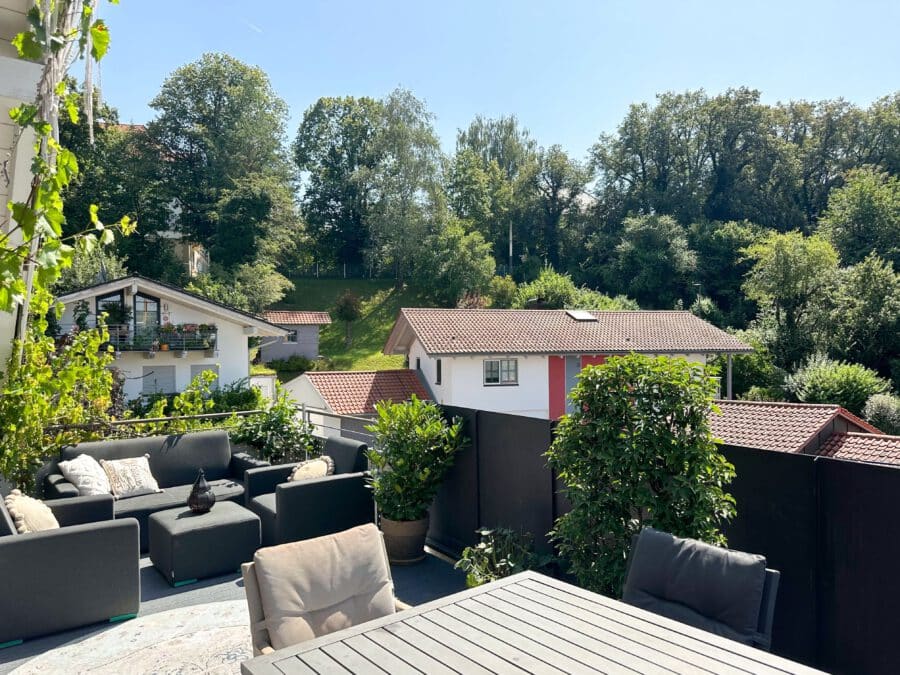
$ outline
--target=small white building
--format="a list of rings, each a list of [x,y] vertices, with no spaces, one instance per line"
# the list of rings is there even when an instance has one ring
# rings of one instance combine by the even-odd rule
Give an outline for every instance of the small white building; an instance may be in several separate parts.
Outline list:
[[[374,417],[376,403],[383,401],[402,402],[415,395],[422,400],[431,400],[430,394],[416,372],[405,369],[376,371],[309,371],[285,383],[284,387],[299,404],[331,414],[312,412],[308,414],[309,422],[314,425],[317,434],[324,437],[339,436],[368,440],[369,434],[364,429],[368,420]],[[351,416],[358,419],[343,418],[338,416]]]
[[[650,355],[680,356],[703,365],[716,355],[727,355],[729,366],[725,381],[730,382],[730,355],[753,351],[748,345],[687,311],[493,310],[487,309],[443,309],[402,308],[384,349],[385,354],[405,354],[410,369],[420,372],[436,402],[448,405],[555,420],[567,412],[572,404],[566,399],[584,366],[601,363],[609,356],[634,352]]]
[[[320,326],[331,324],[331,317],[327,312],[311,311],[268,310],[262,315],[270,323],[284,328],[287,332],[286,336],[264,342],[260,347],[260,358],[264,364],[279,359],[287,359],[293,356],[300,356],[310,359],[316,359],[319,355],[319,334]]]
[[[106,311],[111,344],[116,352],[115,366],[125,375],[125,395],[127,399],[158,393],[176,393],[184,390],[194,377],[207,369],[217,372],[219,384],[226,385],[249,377],[250,372],[248,339],[252,336],[284,337],[287,331],[256,316],[216,302],[168,284],[133,275],[71,292],[59,297],[65,308],[61,321],[62,334],[75,329],[80,325],[95,327],[98,314]]]

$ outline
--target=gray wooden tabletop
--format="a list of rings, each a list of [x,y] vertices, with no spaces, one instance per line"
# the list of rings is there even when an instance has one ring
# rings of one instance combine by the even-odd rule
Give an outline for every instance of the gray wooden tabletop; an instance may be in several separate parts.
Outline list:
[[[526,572],[401,612],[244,662],[241,671],[246,675],[334,673],[556,673],[813,673],[818,671],[532,572]]]

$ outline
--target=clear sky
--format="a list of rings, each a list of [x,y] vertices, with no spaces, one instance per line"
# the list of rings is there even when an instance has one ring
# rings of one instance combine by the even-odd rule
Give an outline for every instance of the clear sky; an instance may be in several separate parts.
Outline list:
[[[289,138],[293,138],[304,110],[321,96],[354,95],[382,96],[399,85],[414,91],[437,117],[435,125],[446,151],[454,147],[456,131],[477,115],[515,114],[542,146],[559,143],[576,157],[584,157],[601,132],[613,132],[632,102],[651,101],[659,91],[704,88],[711,93],[743,85],[762,90],[764,101],[842,97],[861,106],[900,88],[900,3],[896,0],[753,0],[557,1],[425,0],[411,1],[279,0],[264,2],[221,0],[122,0],[118,6],[102,3],[100,15],[109,23],[113,43],[101,69],[104,99],[119,109],[122,122],[146,122],[154,115],[148,104],[170,72],[209,51],[224,51],[267,72],[275,90],[290,106]]]

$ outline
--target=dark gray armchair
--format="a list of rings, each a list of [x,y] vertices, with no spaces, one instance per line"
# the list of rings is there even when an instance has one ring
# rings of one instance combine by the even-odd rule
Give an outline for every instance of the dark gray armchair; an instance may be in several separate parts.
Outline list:
[[[778,571],[766,569],[766,557],[717,547],[692,539],[681,538],[650,528],[644,528],[639,535],[633,538],[627,576],[623,589],[623,601],[641,608],[748,645],[770,650],[775,603],[780,576]]]
[[[4,589],[0,597],[0,645],[7,646],[31,638],[94,623],[130,618],[138,612],[140,603],[139,553],[139,525],[134,518],[113,520],[113,499],[111,495],[54,499],[48,503],[61,528],[28,534],[18,534],[4,504],[0,500],[0,579],[4,579]]]
[[[375,520],[375,508],[371,489],[366,484],[366,444],[351,439],[330,438],[325,441],[323,454],[330,456],[334,462],[334,475],[298,482],[286,482],[296,464],[287,464],[246,470],[245,477],[247,507],[260,517],[262,530],[262,544],[268,546],[307,539],[343,531]]]

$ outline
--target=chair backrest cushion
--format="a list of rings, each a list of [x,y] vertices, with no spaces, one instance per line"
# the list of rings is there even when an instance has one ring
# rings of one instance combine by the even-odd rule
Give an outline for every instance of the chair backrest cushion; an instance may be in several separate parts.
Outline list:
[[[334,462],[334,475],[366,471],[368,467],[366,452],[366,444],[356,440],[338,437],[329,437],[324,443],[323,454],[330,456]]]
[[[257,580],[254,563],[242,563],[241,569],[248,609],[254,656],[261,655],[267,647],[271,648],[270,639],[266,628],[264,615],[259,592],[259,586]]]
[[[637,538],[623,592],[623,601],[656,613],[751,645],[756,639],[766,570],[766,557],[716,547],[696,540],[681,538],[646,527]]]
[[[366,524],[336,534],[259,549],[254,556],[254,568],[266,625],[272,647],[278,649],[393,613],[395,609],[392,580],[381,534],[374,524]]]
[[[203,467],[207,480],[218,480],[230,477],[231,449],[227,433],[224,429],[173,435],[88,442],[63,447],[60,454],[60,460],[71,460],[84,453],[98,460],[114,460],[140,457],[148,453],[151,472],[161,488],[192,484],[195,480],[199,469]]]

